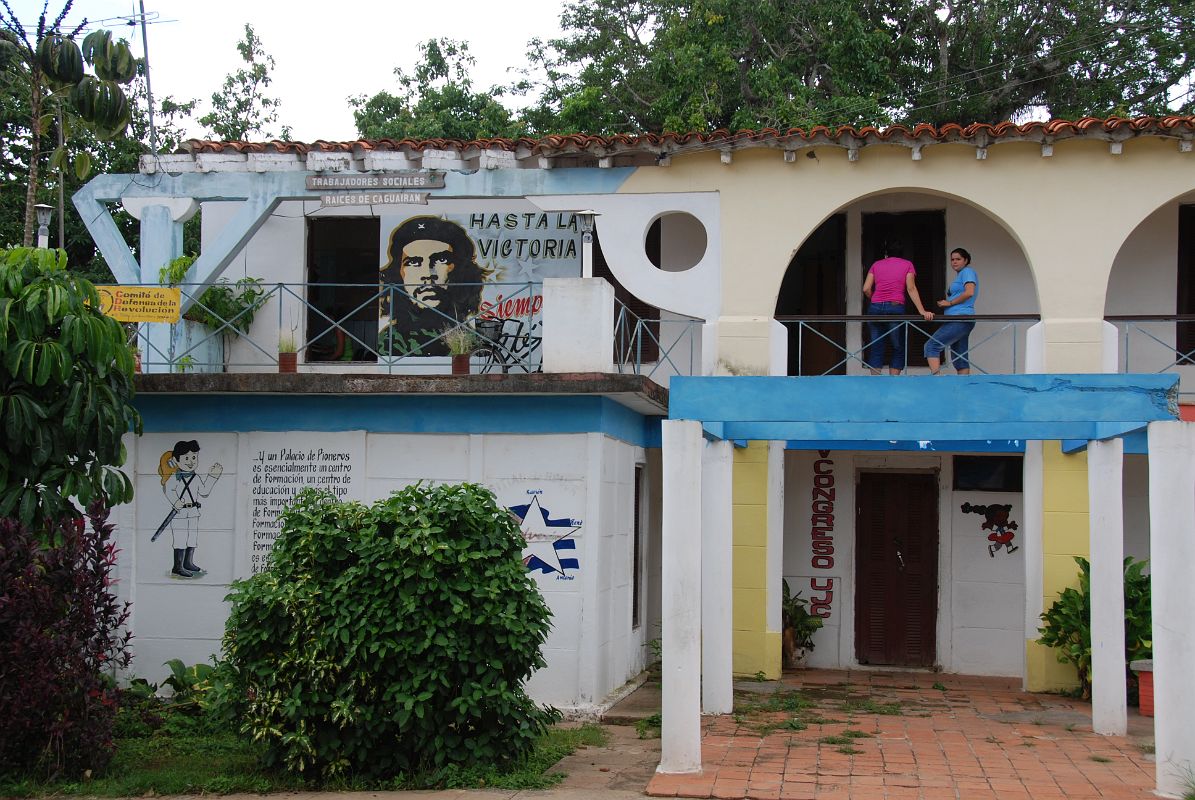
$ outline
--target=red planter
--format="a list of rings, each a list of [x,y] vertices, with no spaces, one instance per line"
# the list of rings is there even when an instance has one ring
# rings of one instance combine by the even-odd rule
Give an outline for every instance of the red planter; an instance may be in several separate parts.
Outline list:
[[[451,356],[451,375],[468,375],[470,372],[470,354],[455,354]]]
[[[1138,679],[1139,701],[1139,711],[1142,716],[1154,717],[1154,688],[1152,670],[1152,660],[1146,659],[1131,661],[1130,668],[1136,672]]]
[[[288,353],[278,353],[278,369],[279,373],[297,373],[297,353],[292,352]]]

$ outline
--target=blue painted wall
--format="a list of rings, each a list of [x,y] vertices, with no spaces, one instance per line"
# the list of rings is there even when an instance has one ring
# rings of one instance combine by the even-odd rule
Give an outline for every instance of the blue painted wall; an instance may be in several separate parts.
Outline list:
[[[338,431],[361,430],[382,433],[504,434],[549,434],[599,432],[633,445],[655,448],[660,447],[660,417],[644,416],[608,398],[596,396],[545,397],[533,396],[322,395],[142,395],[135,400],[147,433],[180,431],[211,432],[260,431]]]

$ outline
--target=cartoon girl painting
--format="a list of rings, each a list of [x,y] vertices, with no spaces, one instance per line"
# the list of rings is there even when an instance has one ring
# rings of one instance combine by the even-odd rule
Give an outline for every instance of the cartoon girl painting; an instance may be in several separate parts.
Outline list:
[[[196,440],[178,441],[173,449],[162,453],[159,462],[158,473],[161,479],[163,492],[172,509],[152,537],[154,542],[168,526],[172,534],[174,554],[171,577],[177,579],[192,579],[206,574],[206,570],[196,565],[193,559],[197,544],[201,503],[198,498],[207,498],[223,471],[221,463],[214,463],[205,477],[196,472],[200,447]]]

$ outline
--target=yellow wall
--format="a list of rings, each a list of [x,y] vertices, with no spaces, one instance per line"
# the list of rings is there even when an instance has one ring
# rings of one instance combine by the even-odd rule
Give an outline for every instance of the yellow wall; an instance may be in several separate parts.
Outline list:
[[[1059,442],[1043,442],[1043,608],[1048,609],[1064,588],[1078,586],[1078,567],[1074,560],[1075,556],[1089,557],[1089,515],[1086,453],[1063,455]],[[1032,691],[1048,691],[1078,687],[1076,671],[1071,665],[1058,662],[1054,651],[1027,639],[1026,662],[1026,687]]]
[[[780,632],[767,630],[766,617],[767,600],[766,567],[769,557],[780,558],[780,553],[769,554],[767,524],[768,447],[766,442],[752,442],[745,448],[735,448],[733,462],[733,668],[734,674],[751,676],[761,672],[770,679],[779,678],[781,671],[780,648]]]

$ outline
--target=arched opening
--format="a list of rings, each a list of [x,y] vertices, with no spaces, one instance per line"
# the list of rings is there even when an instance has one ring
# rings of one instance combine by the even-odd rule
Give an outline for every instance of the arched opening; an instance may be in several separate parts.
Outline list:
[[[788,375],[865,374],[864,351],[868,343],[862,287],[869,267],[895,245],[916,267],[916,285],[925,308],[938,312],[936,301],[945,297],[954,275],[948,264],[949,249],[963,246],[971,252],[982,286],[975,313],[980,316],[967,348],[976,372],[1013,373],[1025,370],[1024,332],[1037,318],[1039,308],[1035,282],[1022,246],[996,218],[962,198],[905,190],[866,196],[836,210],[799,246],[788,263],[777,297],[775,314],[788,330]],[[910,317],[901,325],[909,370],[925,372],[924,343],[940,324],[940,318],[931,323]]]

